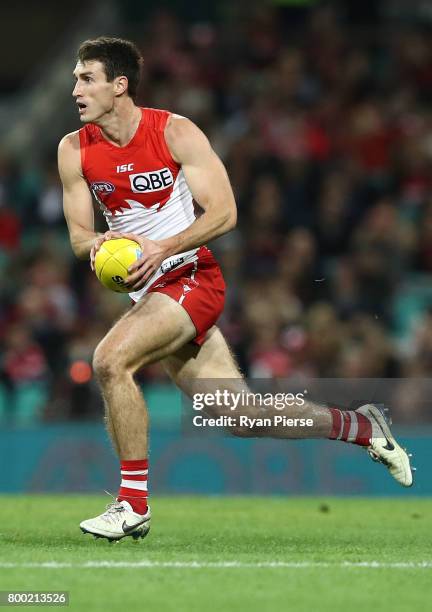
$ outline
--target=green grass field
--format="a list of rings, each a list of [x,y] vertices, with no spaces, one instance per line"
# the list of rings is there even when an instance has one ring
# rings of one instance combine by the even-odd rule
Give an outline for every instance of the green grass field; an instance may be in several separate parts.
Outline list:
[[[340,611],[359,607],[376,612],[428,608],[432,599],[432,500],[418,499],[226,498],[152,498],[153,523],[149,537],[136,543],[129,537],[116,545],[81,534],[78,525],[80,520],[100,513],[109,498],[76,496],[2,496],[0,500],[2,522],[0,529],[0,590],[69,590],[70,609],[83,611],[138,610],[165,612],[217,610],[232,611]]]

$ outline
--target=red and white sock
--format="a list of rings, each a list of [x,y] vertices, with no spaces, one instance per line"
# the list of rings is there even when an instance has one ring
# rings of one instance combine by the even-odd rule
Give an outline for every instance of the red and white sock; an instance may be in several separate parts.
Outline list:
[[[329,439],[339,440],[356,444],[363,446],[369,446],[372,435],[372,423],[366,416],[355,411],[342,411],[336,408],[330,408],[332,419],[332,430]]]
[[[121,460],[121,475],[122,479],[117,499],[117,501],[127,501],[131,506],[134,512],[142,515],[146,513],[147,509],[147,504],[148,490],[147,486],[148,474],[148,459],[140,460]]]

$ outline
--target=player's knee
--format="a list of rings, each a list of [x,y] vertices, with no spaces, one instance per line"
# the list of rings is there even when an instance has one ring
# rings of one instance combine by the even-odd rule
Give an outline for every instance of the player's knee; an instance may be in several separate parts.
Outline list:
[[[140,355],[139,364],[131,358],[126,351],[119,348],[115,348],[111,345],[102,341],[96,348],[93,358],[93,370],[96,378],[101,385],[107,382],[117,379],[126,375],[134,374],[138,369],[150,363],[145,354]]]
[[[109,351],[104,348],[101,342],[96,349],[93,358],[93,369],[95,376],[99,383],[103,385],[106,381],[111,381],[119,375],[124,370],[121,361],[115,351]]]

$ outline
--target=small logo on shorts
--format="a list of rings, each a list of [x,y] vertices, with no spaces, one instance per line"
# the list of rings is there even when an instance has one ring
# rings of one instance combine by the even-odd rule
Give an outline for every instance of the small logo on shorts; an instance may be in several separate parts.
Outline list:
[[[177,258],[172,260],[168,262],[166,262],[161,265],[161,269],[162,273],[166,273],[170,271],[179,265],[184,262],[184,257],[179,257]]]

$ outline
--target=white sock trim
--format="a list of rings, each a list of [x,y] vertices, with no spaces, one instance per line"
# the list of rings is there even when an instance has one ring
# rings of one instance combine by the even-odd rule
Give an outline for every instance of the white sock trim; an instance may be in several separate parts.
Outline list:
[[[148,475],[148,469],[144,469],[146,470],[121,470],[121,475]]]
[[[147,491],[147,481],[139,481],[122,479],[121,483],[121,487],[125,487],[126,488],[139,490],[143,491]]]
[[[358,420],[355,411],[351,411],[349,412],[351,419],[350,427],[347,439],[348,442],[353,442],[356,440],[358,432]]]

